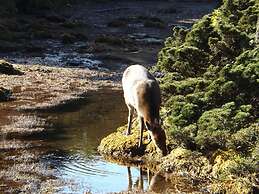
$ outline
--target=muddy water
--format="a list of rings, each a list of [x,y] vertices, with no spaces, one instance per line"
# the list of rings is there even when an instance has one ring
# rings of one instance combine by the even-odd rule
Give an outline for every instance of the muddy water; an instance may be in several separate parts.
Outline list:
[[[38,113],[37,116],[48,120],[48,126],[51,132],[44,132],[44,134],[28,137],[23,141],[32,142],[40,142],[40,146],[35,149],[39,152],[40,163],[49,168],[53,169],[53,176],[62,181],[70,182],[72,184],[64,184],[59,187],[59,193],[82,193],[87,192],[98,193],[119,192],[132,190],[137,191],[148,191],[148,182],[147,173],[137,167],[129,167],[111,163],[103,159],[97,152],[97,147],[103,137],[107,135],[126,122],[127,118],[127,110],[123,102],[122,92],[116,91],[102,90],[104,91],[90,92],[87,99],[79,108],[71,106],[59,112],[45,113]],[[20,157],[18,154],[12,157]]]

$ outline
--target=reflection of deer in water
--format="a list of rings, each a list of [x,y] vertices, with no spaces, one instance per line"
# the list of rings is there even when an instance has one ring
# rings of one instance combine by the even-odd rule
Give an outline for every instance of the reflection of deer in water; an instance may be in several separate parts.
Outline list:
[[[148,191],[152,191],[154,192],[161,193],[167,189],[166,187],[167,183],[166,178],[158,174],[154,174],[152,177],[150,170],[147,170],[147,174],[143,171],[142,167],[139,167],[139,176],[135,184],[133,184],[131,171],[130,167],[127,167],[128,173],[128,191],[144,191],[144,176],[147,175],[148,187]]]
[[[143,191],[144,187],[143,174],[142,168],[140,166],[139,171],[139,176],[136,182],[134,183],[136,184],[133,184],[131,171],[130,167],[127,167],[128,173],[128,191],[131,191],[136,189],[138,191]]]
[[[148,72],[146,68],[140,65],[133,65],[128,67],[123,74],[122,83],[124,94],[125,101],[129,111],[128,122],[127,135],[131,134],[131,124],[134,111],[135,109],[139,118],[140,126],[140,131],[139,148],[142,144],[144,125],[147,129],[153,141],[158,148],[162,151],[163,155],[167,155],[166,142],[166,138],[165,131],[161,127],[160,117],[159,113],[161,101],[161,96],[160,89],[158,83],[154,77]]]

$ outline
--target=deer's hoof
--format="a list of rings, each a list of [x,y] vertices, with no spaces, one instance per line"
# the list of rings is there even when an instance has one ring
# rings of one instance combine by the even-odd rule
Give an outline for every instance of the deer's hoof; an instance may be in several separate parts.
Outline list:
[[[126,132],[123,134],[127,136],[131,135],[131,133],[127,132]]]

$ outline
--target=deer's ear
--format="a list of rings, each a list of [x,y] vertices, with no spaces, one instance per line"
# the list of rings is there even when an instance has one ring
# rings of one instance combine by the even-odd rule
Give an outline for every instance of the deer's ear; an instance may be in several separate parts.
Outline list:
[[[150,125],[146,120],[145,125],[147,129],[147,130],[152,131],[151,125]]]

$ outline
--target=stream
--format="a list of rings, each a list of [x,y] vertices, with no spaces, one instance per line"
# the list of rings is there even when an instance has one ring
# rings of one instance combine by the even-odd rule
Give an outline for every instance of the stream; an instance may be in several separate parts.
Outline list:
[[[127,112],[122,98],[122,94],[117,92],[107,91],[105,92],[99,91],[87,99],[87,103],[79,110],[71,112],[48,114],[44,115],[53,118],[52,122],[59,131],[63,131],[62,133],[54,134],[46,140],[50,148],[46,155],[42,155],[42,160],[58,170],[58,178],[65,179],[72,179],[77,186],[77,192],[82,193],[88,191],[96,193],[101,193],[127,191],[128,187],[127,167],[105,161],[97,152],[97,147],[101,139],[102,138],[110,133],[117,127],[125,123],[125,119],[127,118]],[[136,183],[139,174],[137,168],[132,168],[132,181]],[[71,188],[65,187],[60,191],[67,193],[71,193]],[[146,183],[144,188],[147,188]]]
[[[109,162],[99,155],[97,148],[102,138],[106,136],[120,126],[126,124],[127,116],[127,109],[124,103],[122,92],[104,89],[98,91],[90,92],[86,100],[79,108],[69,107],[65,110],[46,113],[36,113],[34,116],[47,120],[46,127],[50,129],[43,133],[24,138],[24,141],[32,146],[30,151],[36,155],[40,159],[35,162],[48,169],[52,169],[50,174],[61,181],[63,181],[67,184],[61,184],[57,190],[61,193],[83,193],[87,192],[96,193],[102,193],[136,191],[149,191],[149,182],[148,177],[151,178],[152,173],[139,167],[131,167]],[[19,147],[12,152],[11,157],[19,160],[20,156]],[[164,182],[166,181],[162,178],[156,179],[156,181]],[[5,154],[10,156],[10,152]]]

